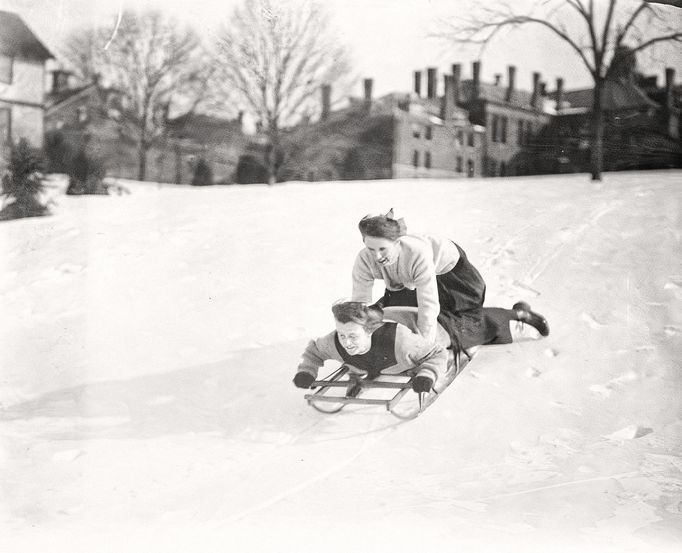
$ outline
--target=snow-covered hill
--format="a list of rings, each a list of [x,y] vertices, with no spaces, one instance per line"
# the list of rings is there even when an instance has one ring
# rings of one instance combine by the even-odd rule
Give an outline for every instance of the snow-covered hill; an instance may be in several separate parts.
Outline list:
[[[608,173],[603,183],[591,183],[585,175],[485,180],[297,183],[275,186],[197,188],[125,182],[132,194],[107,197],[56,197],[52,217],[0,223],[0,550],[9,552],[324,551],[674,551],[682,542],[682,359],[681,172]],[[328,417],[310,409],[290,381],[307,339],[332,329],[330,303],[350,293],[350,268],[361,243],[356,224],[362,215],[394,207],[410,231],[442,233],[458,241],[488,281],[487,305],[508,307],[521,298],[548,317],[552,333],[546,340],[531,334],[510,346],[489,346],[421,418],[403,424],[378,409],[352,410]]]

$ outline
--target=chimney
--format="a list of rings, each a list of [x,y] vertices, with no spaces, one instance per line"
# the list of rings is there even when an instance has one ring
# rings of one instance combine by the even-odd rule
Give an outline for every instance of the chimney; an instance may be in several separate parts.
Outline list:
[[[322,103],[321,120],[324,121],[328,119],[330,113],[331,101],[331,85],[327,84],[323,85],[321,90],[322,94]]]
[[[68,89],[69,87],[69,73],[62,69],[57,69],[52,72],[52,88],[51,93],[56,94]]]
[[[453,76],[449,75],[444,75],[444,95],[442,100],[441,109],[441,119],[448,120],[452,118],[454,109],[454,98],[452,90],[453,88]]]
[[[665,105],[669,114],[673,107],[674,100],[673,96],[674,86],[674,82],[675,70],[668,66],[665,70]]]
[[[430,67],[432,68],[427,68],[427,99],[435,99],[437,94],[436,90],[437,84],[437,68]]]
[[[506,94],[506,102],[511,102],[514,94],[515,84],[516,67],[512,65],[508,65],[508,86]]]
[[[531,102],[530,102],[532,107],[535,108],[537,107],[539,95],[540,89],[539,91],[540,73],[538,72],[533,72],[533,84]]]
[[[556,78],[556,111],[558,112],[562,109],[563,99],[563,88],[564,82],[563,78]]]
[[[414,91],[417,97],[421,97],[421,80],[422,72],[420,71],[414,71]]]
[[[501,82],[502,75],[498,73],[499,74],[495,74],[494,77],[495,81],[494,82],[495,86],[499,86]]]
[[[372,101],[372,95],[373,81],[370,77],[364,80],[364,99],[365,107],[368,111],[371,107]]]
[[[539,83],[540,91],[540,97],[544,97],[547,95],[546,86],[546,82],[542,81]]]
[[[473,86],[472,99],[474,100],[479,98],[480,92],[480,75],[481,61],[476,61],[472,63],[473,79]]]
[[[458,106],[460,102],[461,70],[461,64],[452,64],[452,88],[453,102],[454,106]]]

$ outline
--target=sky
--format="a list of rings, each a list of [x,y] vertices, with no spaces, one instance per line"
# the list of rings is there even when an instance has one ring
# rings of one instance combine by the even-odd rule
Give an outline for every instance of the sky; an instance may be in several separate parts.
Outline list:
[[[437,67],[440,73],[449,72],[452,63],[463,63],[463,78],[471,76],[471,62],[479,57],[479,50],[456,47],[431,35],[437,30],[439,21],[461,15],[469,0],[322,0],[330,12],[332,24],[351,53],[358,80],[356,95],[362,94],[360,78],[373,78],[375,94],[411,91],[414,70]],[[76,27],[95,22],[113,24],[118,10],[132,7],[137,9],[160,8],[195,27],[209,39],[229,17],[230,12],[239,0],[72,0],[0,0],[0,8],[18,12],[49,47],[56,49],[61,41]],[[573,52],[556,39],[535,29],[507,36],[502,36],[485,51],[482,58],[482,77],[492,82],[495,74],[501,74],[505,83],[508,64],[517,66],[517,87],[531,89],[533,71],[539,71],[551,90],[557,77],[563,77],[567,89],[590,86],[590,77]],[[659,48],[639,62],[662,79],[665,66],[682,67],[682,48],[674,50]],[[529,4],[538,0],[518,0],[515,4]],[[682,12],[669,7],[667,12],[674,14]]]

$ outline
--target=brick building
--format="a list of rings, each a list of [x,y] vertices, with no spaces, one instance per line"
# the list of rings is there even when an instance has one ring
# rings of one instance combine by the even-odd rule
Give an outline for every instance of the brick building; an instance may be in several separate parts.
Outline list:
[[[532,139],[535,134],[551,120],[552,115],[546,111],[545,100],[545,85],[540,80],[540,73],[534,72],[532,78],[532,91],[527,91],[516,87],[516,66],[508,66],[508,75],[506,84],[502,83],[501,75],[496,75],[494,83],[485,83],[480,80],[481,64],[477,61],[472,64],[472,79],[461,80],[461,66],[457,64],[452,65],[452,77],[456,105],[466,110],[472,123],[485,127],[480,155],[483,161],[482,176],[501,176],[523,174],[526,168],[515,163],[515,158]]]
[[[121,178],[137,179],[139,162],[137,143],[121,131],[123,113],[127,107],[125,95],[116,89],[103,86],[99,81],[78,85],[73,82],[68,72],[58,70],[53,72],[52,86],[47,98],[45,125],[48,144],[61,141],[67,143],[73,151],[85,147],[91,154],[104,159],[108,175]],[[242,131],[241,120],[223,119],[200,114],[189,114],[168,120],[164,133],[147,152],[147,180],[187,184],[192,181],[195,164],[202,157],[211,167],[215,182],[222,183],[232,183],[240,154],[246,148],[247,140]]]
[[[605,83],[603,104],[604,112],[604,170],[652,169],[659,168],[682,167],[682,149],[680,128],[682,99],[682,89],[674,84],[675,70],[667,67],[664,87],[658,86],[656,77],[647,77],[637,73],[634,60],[614,73]],[[555,115],[527,151],[526,157],[533,160],[536,172],[550,173],[588,171],[590,164],[590,146],[593,94],[593,88],[563,90],[563,81],[558,78],[556,90],[549,95],[555,107]]]
[[[35,147],[41,147],[43,143],[44,129],[44,94],[45,62],[53,57],[50,52],[28,27],[17,14],[0,10],[0,160],[6,159],[10,144],[24,138]]]
[[[364,80],[364,98],[351,99],[347,107],[332,112],[330,108],[331,90],[327,85],[322,90],[322,114],[319,121],[302,123],[287,132],[285,143],[286,158],[280,172],[280,180],[296,179],[313,180],[480,176],[481,160],[479,155],[483,129],[470,123],[465,111],[455,106],[451,99],[451,81],[447,79],[443,96],[436,95],[436,73],[429,70],[426,96],[422,97],[420,89],[421,75],[415,78],[415,93],[398,94],[394,93],[376,99],[372,97],[372,79]]]

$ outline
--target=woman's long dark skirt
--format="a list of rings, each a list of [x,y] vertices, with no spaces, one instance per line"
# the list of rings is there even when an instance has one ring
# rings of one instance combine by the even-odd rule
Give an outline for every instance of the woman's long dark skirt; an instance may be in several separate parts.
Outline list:
[[[459,261],[452,270],[436,277],[440,307],[438,321],[450,334],[453,347],[458,350],[486,344],[504,344],[513,342],[509,322],[516,319],[515,311],[508,309],[483,307],[486,288],[485,282],[479,272],[469,261],[464,251],[457,245],[460,255]],[[384,307],[395,306],[418,306],[416,290],[405,289],[396,291],[386,290],[381,302]]]

